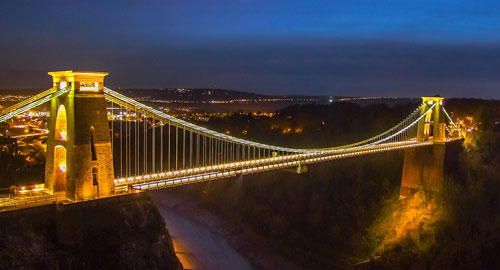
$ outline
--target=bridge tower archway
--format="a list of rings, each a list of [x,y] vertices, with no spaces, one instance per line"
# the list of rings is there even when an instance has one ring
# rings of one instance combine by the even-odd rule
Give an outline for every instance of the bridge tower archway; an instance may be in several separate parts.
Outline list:
[[[55,123],[55,139],[61,142],[66,142],[67,140],[67,113],[64,105],[62,104],[58,106]]]
[[[110,132],[106,108],[106,102],[103,91],[103,79],[109,73],[97,72],[58,71],[49,73],[53,78],[53,88],[58,89],[68,89],[68,93],[52,98],[50,105],[50,114],[48,126],[49,133],[47,143],[47,150],[45,174],[45,186],[48,191],[54,193],[65,192],[67,199],[78,201],[90,197],[103,197],[108,196],[114,192],[114,179]],[[97,179],[99,188],[95,189]]]
[[[46,188],[55,192],[66,192],[66,178],[67,156],[66,141],[67,143],[67,113],[64,104],[60,104],[57,109],[57,112],[55,116],[55,124],[53,146],[53,161],[52,167],[53,169],[50,176],[46,178],[45,185]]]

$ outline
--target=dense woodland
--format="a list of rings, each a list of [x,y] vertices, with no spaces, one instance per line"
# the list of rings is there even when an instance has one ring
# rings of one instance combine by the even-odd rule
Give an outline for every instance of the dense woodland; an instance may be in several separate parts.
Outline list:
[[[241,229],[291,262],[304,269],[423,269],[494,269],[499,261],[497,255],[500,251],[500,154],[500,101],[452,99],[447,101],[446,108],[456,116],[462,117],[472,115],[479,125],[479,131],[465,140],[463,146],[452,148],[454,159],[446,165],[444,191],[438,195],[419,192],[412,198],[398,200],[403,158],[402,152],[385,153],[322,164],[310,165],[308,173],[299,175],[286,172],[275,172],[246,176],[242,179],[209,183],[183,187],[171,192],[184,192],[198,201],[199,205],[238,225]],[[405,115],[415,108],[415,104],[402,105],[392,108],[382,105],[360,106],[348,103],[328,105],[293,106],[280,111],[276,119],[257,120],[240,116],[209,122],[209,127],[234,132],[246,129],[249,138],[289,145],[298,141],[304,146],[312,145],[319,146],[348,143],[372,135],[393,125],[401,115]],[[294,126],[300,125],[304,132],[297,134],[282,134],[281,129],[269,130],[269,125]]]
[[[346,102],[339,102],[328,105],[319,105],[315,104],[291,106],[278,111],[275,116],[259,118],[251,115],[237,114],[224,118],[213,118],[207,123],[199,123],[203,125],[224,132],[228,131],[235,136],[266,142],[271,144],[294,147],[324,147],[352,143],[382,132],[395,125],[416,108],[419,104],[400,104],[393,107],[382,104],[367,105],[363,107],[357,104]]]

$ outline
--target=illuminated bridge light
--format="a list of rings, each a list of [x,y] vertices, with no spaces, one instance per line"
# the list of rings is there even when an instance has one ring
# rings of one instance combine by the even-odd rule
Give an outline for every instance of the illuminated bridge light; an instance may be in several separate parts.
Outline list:
[[[64,163],[60,163],[59,166],[61,172],[64,173],[66,170],[66,164]]]

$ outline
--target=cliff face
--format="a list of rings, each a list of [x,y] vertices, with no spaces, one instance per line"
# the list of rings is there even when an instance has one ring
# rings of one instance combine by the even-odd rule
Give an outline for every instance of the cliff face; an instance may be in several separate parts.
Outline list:
[[[0,214],[0,269],[158,269],[182,269],[182,266],[175,255],[171,239],[163,220],[156,207],[149,197],[144,193],[76,204],[64,205],[51,205]]]

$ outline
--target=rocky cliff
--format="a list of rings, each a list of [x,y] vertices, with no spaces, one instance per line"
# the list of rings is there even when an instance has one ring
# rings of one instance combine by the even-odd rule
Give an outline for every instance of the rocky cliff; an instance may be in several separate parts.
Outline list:
[[[136,194],[75,204],[61,205],[52,205],[4,213],[0,215],[0,269],[182,269],[182,266],[175,255],[171,239],[163,220],[154,204],[146,194]]]

